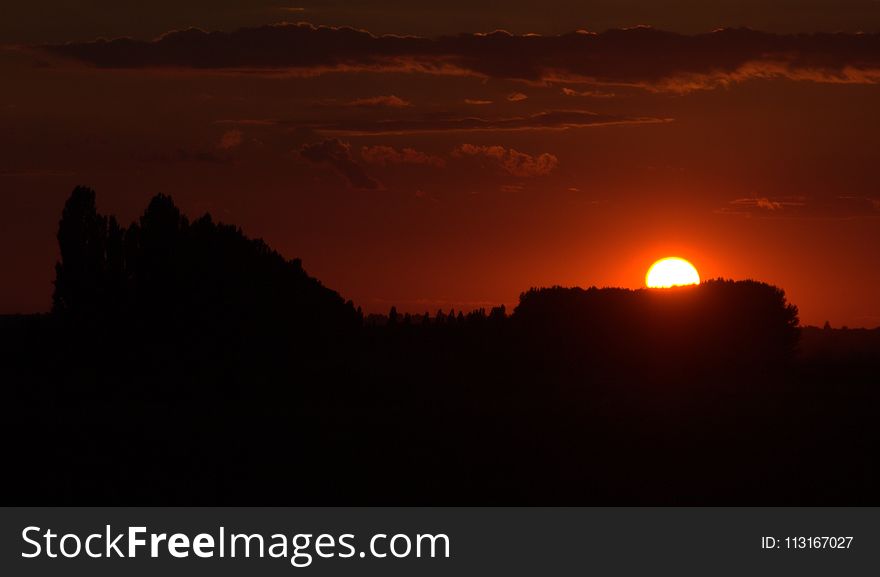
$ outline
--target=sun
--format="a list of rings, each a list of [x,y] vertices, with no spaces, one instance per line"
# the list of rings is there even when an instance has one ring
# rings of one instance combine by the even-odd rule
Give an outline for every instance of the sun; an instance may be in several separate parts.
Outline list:
[[[677,257],[668,257],[656,261],[649,269],[646,275],[646,285],[650,288],[666,288],[674,286],[689,285],[700,284],[700,278],[696,269],[691,263],[684,259]]]

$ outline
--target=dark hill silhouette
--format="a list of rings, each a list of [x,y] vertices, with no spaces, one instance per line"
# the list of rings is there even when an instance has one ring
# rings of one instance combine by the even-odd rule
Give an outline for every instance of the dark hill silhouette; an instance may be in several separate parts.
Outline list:
[[[264,244],[206,215],[190,222],[165,195],[155,196],[139,220],[126,227],[97,211],[94,191],[77,187],[64,207],[58,234],[60,250],[52,314],[0,318],[0,349],[8,411],[5,455],[15,501],[63,504],[678,504],[875,504],[878,481],[876,416],[880,351],[873,333],[809,329],[801,347],[796,309],[779,288],[755,281],[712,280],[693,287],[665,290],[553,288],[527,290],[511,315],[502,307],[411,316],[397,311],[365,318],[355,306],[305,273],[299,260],[287,260]]]
[[[120,227],[115,218],[97,214],[94,191],[81,187],[74,190],[64,209],[58,235],[61,260],[57,265],[53,313],[79,320],[134,315],[147,322],[207,322],[212,330],[232,324],[236,330],[253,319],[284,325],[287,330],[300,328],[330,333],[349,330],[361,323],[353,305],[305,273],[299,259],[288,261],[261,241],[248,239],[235,227],[217,223],[207,214],[191,223],[176,207],[170,197],[159,195],[152,200],[140,220],[127,228]]]

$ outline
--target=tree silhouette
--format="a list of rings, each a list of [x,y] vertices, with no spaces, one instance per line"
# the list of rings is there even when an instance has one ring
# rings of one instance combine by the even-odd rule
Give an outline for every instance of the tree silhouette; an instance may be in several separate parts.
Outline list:
[[[53,298],[53,310],[57,313],[77,313],[83,316],[95,313],[102,305],[108,286],[108,220],[96,212],[95,192],[85,187],[76,187],[65,204],[57,236],[62,260],[56,265],[56,277]],[[115,239],[119,231],[114,231]]]
[[[299,259],[287,261],[261,241],[248,239],[235,227],[214,223],[209,214],[190,223],[167,195],[157,195],[150,202],[140,219],[124,230],[114,219],[97,213],[93,190],[77,187],[64,207],[58,235],[61,259],[57,266],[53,312],[76,322],[80,330],[104,317],[105,328],[112,324],[128,332],[131,347],[144,342],[162,345],[166,354],[178,355],[188,350],[206,356],[210,354],[261,354],[286,349],[289,354],[306,355],[308,349],[328,340],[350,338],[362,320],[354,305],[306,274]]]

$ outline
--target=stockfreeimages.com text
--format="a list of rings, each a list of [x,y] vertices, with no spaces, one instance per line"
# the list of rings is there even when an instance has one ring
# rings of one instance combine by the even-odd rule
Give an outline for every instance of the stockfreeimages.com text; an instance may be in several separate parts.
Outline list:
[[[124,532],[115,531],[107,524],[102,531],[82,536],[71,533],[60,534],[35,526],[26,527],[22,532],[24,547],[21,557],[28,558],[51,557],[73,558],[84,556],[96,559],[111,558],[166,557],[185,558],[191,555],[201,558],[268,558],[288,559],[293,567],[308,567],[317,558],[435,558],[450,558],[450,540],[446,534],[419,534],[413,535],[376,533],[371,536],[366,547],[357,549],[355,535],[350,533],[336,535],[299,533],[291,536],[277,533],[265,537],[259,533],[232,533],[221,527],[214,533],[200,533],[192,537],[183,533],[154,533],[141,526],[128,527]]]

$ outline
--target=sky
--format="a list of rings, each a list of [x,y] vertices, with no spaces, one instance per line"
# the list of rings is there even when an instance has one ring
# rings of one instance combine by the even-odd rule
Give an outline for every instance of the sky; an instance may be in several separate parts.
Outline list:
[[[497,3],[474,0],[427,4],[393,0],[332,2],[159,1],[150,3],[96,0],[73,3],[53,1],[5,4],[0,15],[0,130],[0,314],[48,310],[57,251],[55,233],[62,205],[75,184],[95,188],[100,210],[132,222],[156,193],[168,193],[191,218],[206,212],[266,241],[287,257],[302,257],[305,270],[368,311],[430,311],[516,304],[519,294],[532,286],[563,285],[640,287],[652,261],[675,254],[693,262],[703,278],[752,278],[779,285],[800,309],[803,323],[880,327],[880,129],[880,3],[873,1],[558,1]]]

